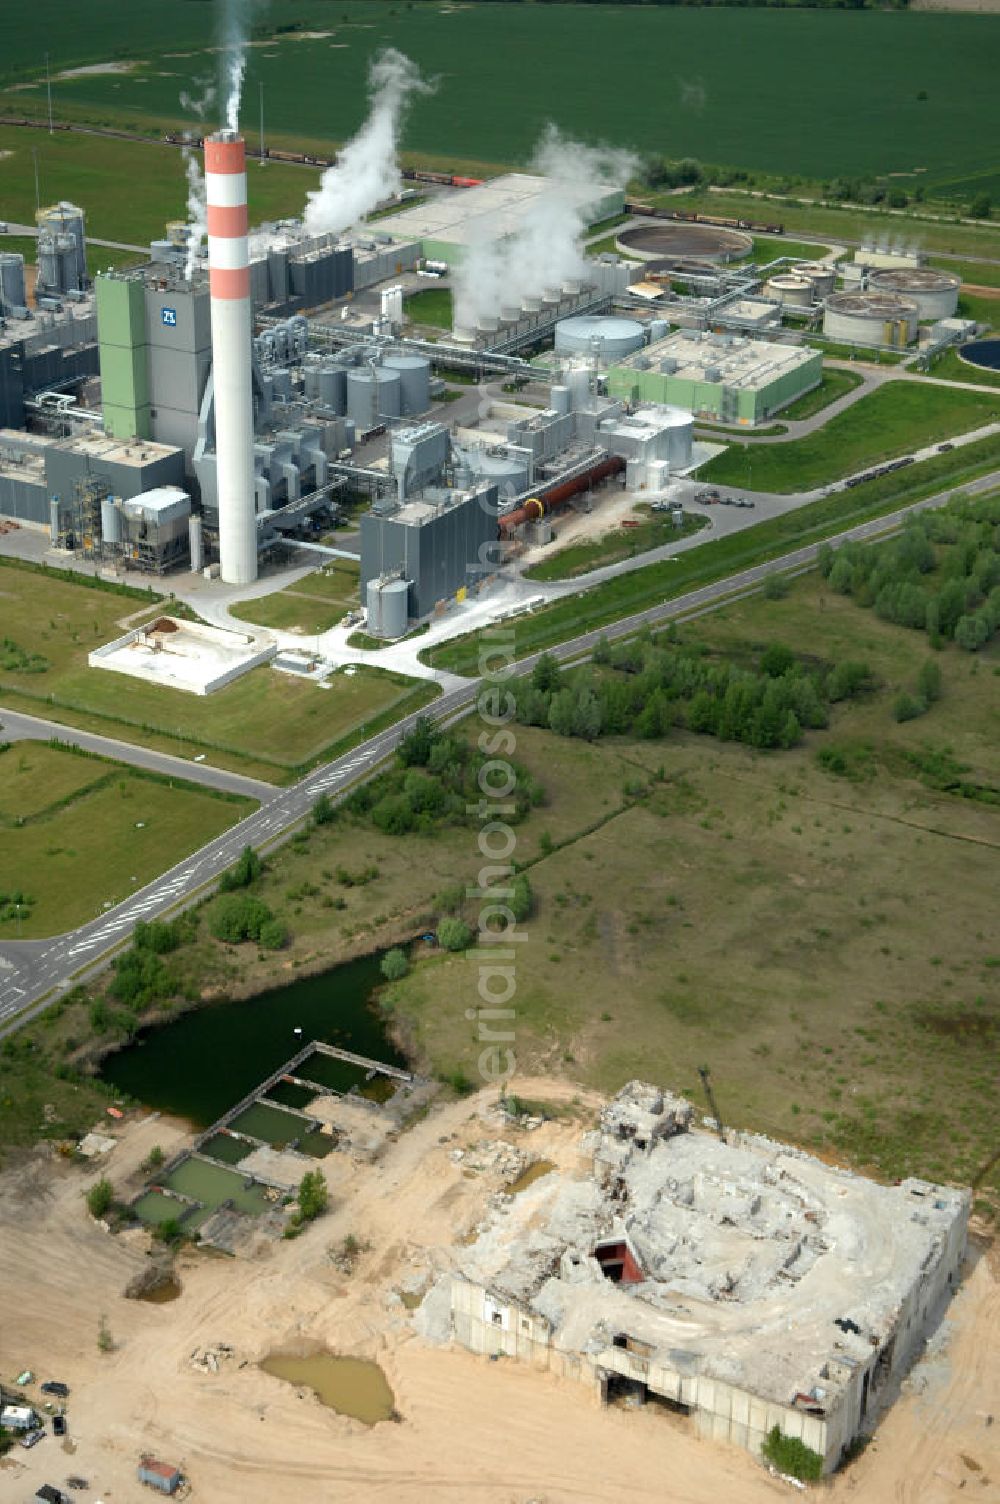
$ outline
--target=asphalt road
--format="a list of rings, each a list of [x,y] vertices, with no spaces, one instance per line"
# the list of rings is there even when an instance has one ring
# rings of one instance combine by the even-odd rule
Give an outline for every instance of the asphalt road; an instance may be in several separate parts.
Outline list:
[[[47,941],[7,942],[0,946],[0,1037],[11,1032],[91,969],[96,969],[110,950],[126,938],[136,921],[163,914],[216,879],[223,870],[234,863],[246,843],[259,848],[279,839],[305,817],[321,792],[335,799],[357,780],[370,774],[394,749],[403,735],[423,713],[443,722],[472,705],[477,695],[478,681],[472,679],[445,693],[427,710],[416,712],[335,761],[313,771],[296,785],[276,791],[261,808],[116,907],[75,930]],[[587,655],[602,636],[611,639],[627,636],[642,626],[692,614],[736,593],[754,591],[769,575],[807,568],[814,562],[821,544],[812,544],[596,630],[584,632],[550,651],[560,661]],[[823,542],[834,544],[875,537],[899,526],[907,515],[946,504],[951,489],[847,530]],[[972,493],[1000,485],[1000,470],[962,488]],[[518,660],[518,674],[530,672],[540,653]]]

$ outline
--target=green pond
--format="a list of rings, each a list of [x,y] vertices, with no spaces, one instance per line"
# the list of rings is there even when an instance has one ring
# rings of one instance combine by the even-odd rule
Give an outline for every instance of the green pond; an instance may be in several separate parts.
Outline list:
[[[373,1361],[321,1352],[308,1357],[295,1357],[279,1354],[269,1354],[259,1365],[265,1372],[295,1385],[311,1388],[322,1403],[342,1414],[372,1424],[392,1418],[395,1408],[394,1395],[380,1366]]]
[[[318,1039],[390,1065],[405,1067],[406,1062],[387,1038],[372,997],[382,981],[378,953],[239,1002],[212,1004],[182,1015],[170,1023],[140,1033],[131,1045],[105,1058],[102,1077],[119,1090],[150,1107],[188,1119],[196,1127],[206,1128],[312,1039]],[[344,1092],[355,1086],[376,1099],[392,1092],[392,1084],[383,1079],[366,1084],[363,1068],[316,1055],[303,1067],[310,1079]],[[281,1100],[290,1106],[301,1105],[285,1096],[289,1084],[280,1082]]]
[[[221,1165],[207,1163],[199,1159],[189,1158],[181,1163],[162,1183],[166,1187],[196,1199],[213,1209],[228,1201],[238,1210],[253,1214],[261,1214],[270,1204],[261,1185],[245,1186],[245,1178],[239,1172]]]

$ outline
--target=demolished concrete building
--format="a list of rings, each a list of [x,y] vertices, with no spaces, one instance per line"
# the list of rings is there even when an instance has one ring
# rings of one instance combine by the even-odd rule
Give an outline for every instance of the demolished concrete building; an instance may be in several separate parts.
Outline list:
[[[624,1393],[689,1415],[702,1435],[739,1444],[756,1455],[773,1426],[820,1454],[825,1472],[833,1471],[856,1436],[871,1430],[960,1278],[970,1201],[966,1192],[911,1179],[887,1187],[761,1136],[730,1132],[726,1142],[691,1128],[691,1104],[645,1083],[632,1082],[605,1109],[597,1131],[584,1136],[579,1175],[549,1174],[497,1210],[474,1243],[462,1250],[450,1284],[450,1336],[475,1353],[515,1357],[586,1382],[604,1402]]]

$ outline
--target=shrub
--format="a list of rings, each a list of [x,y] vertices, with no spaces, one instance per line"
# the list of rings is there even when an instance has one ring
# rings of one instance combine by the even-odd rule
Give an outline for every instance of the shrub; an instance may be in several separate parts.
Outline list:
[[[522,922],[529,917],[533,904],[533,894],[529,878],[524,872],[516,876],[511,886],[512,890],[509,902],[509,906],[517,921]]]
[[[926,713],[928,707],[925,701],[903,690],[896,696],[892,707],[894,719],[898,722],[903,722],[917,718]]]
[[[288,943],[289,935],[288,927],[282,919],[272,917],[261,923],[257,938],[262,948],[270,950],[280,950]]]
[[[942,680],[940,666],[932,659],[927,659],[922,666],[918,678],[918,690],[920,697],[929,704],[933,703],[939,699],[941,695]]]
[[[113,1188],[109,1180],[102,1177],[89,1190],[86,1197],[88,1210],[94,1218],[102,1218],[110,1208],[113,1200]]]
[[[772,678],[780,678],[795,666],[794,652],[785,645],[780,643],[772,643],[766,650],[762,656],[760,665],[762,673]]]
[[[221,875],[218,886],[219,892],[224,893],[248,887],[259,876],[262,869],[260,859],[252,846],[246,845],[236,864]]]
[[[271,910],[261,901],[247,894],[233,893],[218,899],[209,918],[209,929],[215,938],[230,943],[238,943],[248,939],[259,940],[262,927],[273,918]]]
[[[322,793],[313,804],[311,816],[313,824],[317,826],[322,826],[330,823],[335,819],[336,811],[328,795]]]
[[[458,952],[463,951],[469,947],[472,937],[472,932],[468,924],[459,918],[451,917],[445,917],[439,922],[437,934],[440,945],[445,949],[452,952]]]
[[[328,1188],[322,1171],[318,1169],[304,1174],[300,1183],[297,1196],[298,1204],[298,1213],[300,1221],[311,1221],[325,1212],[328,1205]]]
[[[823,1458],[797,1438],[787,1437],[776,1424],[770,1431],[762,1447],[762,1454],[779,1472],[793,1476],[803,1481],[818,1481],[822,1474]]]
[[[773,573],[766,578],[762,591],[763,598],[769,601],[784,599],[788,594],[790,589],[790,582],[786,576]]]
[[[390,950],[382,957],[380,964],[381,973],[386,980],[391,982],[400,980],[407,975],[409,964],[406,956],[403,950],[397,947]]]

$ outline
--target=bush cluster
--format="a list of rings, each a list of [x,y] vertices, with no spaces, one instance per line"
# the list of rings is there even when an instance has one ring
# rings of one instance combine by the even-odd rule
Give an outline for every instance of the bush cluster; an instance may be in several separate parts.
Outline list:
[[[368,818],[377,828],[392,836],[431,831],[445,824],[464,824],[470,820],[469,805],[476,806],[483,795],[478,776],[489,758],[460,736],[439,730],[423,716],[398,744],[395,768],[355,791],[343,806],[353,814]],[[515,786],[506,800],[514,809],[504,818],[515,821],[543,799],[542,788],[526,770],[514,764]]]
[[[247,940],[255,940],[265,949],[280,949],[286,944],[288,937],[287,927],[282,920],[276,918],[267,904],[249,893],[225,893],[216,900],[210,913],[209,928],[214,937],[227,943],[240,943]]]
[[[0,922],[9,921],[29,917],[31,909],[35,902],[34,896],[16,888],[9,891],[0,890]]]
[[[181,984],[175,969],[163,961],[162,957],[175,951],[194,935],[198,922],[193,914],[186,913],[171,921],[137,922],[134,928],[132,947],[115,959],[113,976],[108,988],[108,993],[134,1012],[155,1002],[164,1000],[179,992]],[[99,1000],[91,1007],[91,1023],[99,1033],[120,1022]]]
[[[5,636],[0,639],[0,669],[25,674],[36,674],[45,672],[50,666],[49,662],[43,655],[23,648],[11,638]]]
[[[975,651],[986,644],[1000,628],[1000,497],[971,499],[957,494],[945,509],[910,515],[900,537],[878,544],[848,543],[835,550],[827,544],[819,550],[818,565],[832,589],[875,611],[882,618],[911,629],[926,632],[935,649],[950,639],[965,651]]]
[[[261,874],[262,866],[260,859],[252,846],[246,845],[235,865],[222,874],[219,880],[218,889],[220,893],[232,892],[249,887]]]
[[[803,1481],[818,1481],[822,1475],[823,1457],[798,1439],[784,1435],[778,1426],[774,1426],[763,1443],[762,1454],[780,1473],[789,1474]]]
[[[804,728],[822,728],[828,724],[828,703],[858,694],[872,685],[870,670],[862,663],[843,663],[826,672],[805,667],[782,643],[769,646],[756,669],[714,659],[700,647],[683,647],[646,637],[612,647],[603,638],[593,653],[594,669],[564,674],[546,654],[539,660],[518,706],[518,719],[528,724],[546,726],[559,735],[592,739],[605,734],[632,734],[649,739],[661,738],[674,726],[762,748],[789,747],[799,742]]]

